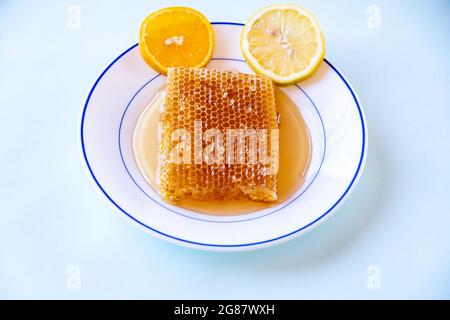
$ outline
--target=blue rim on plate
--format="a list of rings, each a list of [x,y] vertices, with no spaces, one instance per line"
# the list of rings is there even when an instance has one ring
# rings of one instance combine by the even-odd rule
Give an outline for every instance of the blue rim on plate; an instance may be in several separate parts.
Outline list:
[[[308,224],[296,230],[284,235],[263,241],[241,244],[234,244],[230,245],[224,244],[209,244],[192,241],[176,237],[157,230],[143,223],[135,218],[118,205],[104,189],[96,177],[90,165],[86,152],[84,142],[84,122],[87,109],[90,99],[98,84],[109,69],[119,60],[138,45],[136,44],[126,50],[121,54],[112,62],[107,67],[96,80],[87,97],[82,113],[80,131],[82,153],[88,169],[92,177],[96,184],[109,201],[117,207],[120,211],[143,227],[158,234],[171,239],[183,242],[188,244],[209,247],[221,247],[226,248],[255,246],[280,240],[291,236],[297,234],[315,224],[325,217],[338,206],[348,193],[354,184],[361,170],[365,154],[366,146],[366,133],[365,129],[366,125],[364,119],[361,108],[354,92],[349,84],[342,75],[328,60],[324,59],[324,60],[336,73],[345,84],[352,96],[357,107],[361,123],[362,137],[362,144],[360,157],[356,171],[349,185],[339,199],[324,213],[316,219]],[[212,22],[213,25],[233,25],[242,27],[245,24],[230,22]]]

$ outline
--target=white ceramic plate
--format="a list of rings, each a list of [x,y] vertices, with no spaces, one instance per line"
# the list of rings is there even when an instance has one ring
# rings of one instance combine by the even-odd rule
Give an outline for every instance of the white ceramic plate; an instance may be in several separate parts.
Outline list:
[[[99,190],[125,215],[149,233],[174,243],[201,249],[221,251],[248,250],[270,246],[293,238],[315,227],[335,212],[352,191],[363,169],[367,150],[367,131],[364,114],[355,93],[340,72],[328,60],[324,62],[313,77],[299,84],[282,89],[298,106],[310,130],[313,152],[305,183],[297,193],[284,203],[272,208],[245,215],[221,217],[205,215],[180,208],[163,202],[155,191],[146,183],[135,162],[132,150],[132,135],[140,113],[147,105],[155,93],[165,83],[165,77],[150,69],[142,60],[136,44],[124,52],[107,67],[94,84],[88,96],[81,115],[81,143],[82,155],[88,170]],[[221,69],[231,69],[251,73],[240,52],[239,39],[242,23],[213,23],[216,39],[215,49],[212,60],[208,66]]]

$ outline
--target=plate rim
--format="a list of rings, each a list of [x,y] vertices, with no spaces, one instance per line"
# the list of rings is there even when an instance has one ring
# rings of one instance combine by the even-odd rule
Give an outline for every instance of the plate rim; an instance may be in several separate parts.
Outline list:
[[[124,51],[111,62],[102,72],[97,78],[89,91],[79,118],[79,129],[80,139],[78,140],[83,161],[90,177],[92,178],[91,182],[95,182],[96,189],[102,193],[109,201],[113,205],[144,230],[149,233],[167,241],[189,247],[199,249],[217,251],[233,251],[252,250],[278,244],[290,240],[303,234],[313,229],[331,217],[344,202],[353,191],[361,176],[364,169],[367,156],[368,142],[367,124],[364,111],[361,106],[360,101],[358,96],[349,82],[335,66],[324,57],[324,61],[340,78],[350,92],[356,105],[361,123],[362,135],[362,149],[357,169],[348,186],[340,197],[332,206],[316,219],[298,229],[287,234],[270,239],[256,242],[241,244],[209,244],[180,238],[160,231],[143,223],[124,210],[119,204],[115,202],[105,190],[97,179],[91,167],[85,150],[84,133],[84,122],[87,108],[91,97],[100,81],[113,65],[129,52],[139,45],[136,43]],[[234,22],[211,22],[212,25],[232,25],[241,27],[245,24]]]

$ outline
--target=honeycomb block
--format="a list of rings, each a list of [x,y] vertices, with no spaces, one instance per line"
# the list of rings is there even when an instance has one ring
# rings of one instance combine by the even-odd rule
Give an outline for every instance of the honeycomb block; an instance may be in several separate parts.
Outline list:
[[[264,76],[195,68],[169,68],[167,81],[166,100],[160,115],[160,146],[159,169],[160,193],[163,198],[170,201],[177,201],[188,198],[200,200],[214,200],[248,198],[255,201],[273,202],[277,200],[277,177],[275,171],[268,170],[268,160],[278,156],[278,150],[270,147],[277,144],[279,138],[271,133],[278,128],[274,89],[272,81]]]

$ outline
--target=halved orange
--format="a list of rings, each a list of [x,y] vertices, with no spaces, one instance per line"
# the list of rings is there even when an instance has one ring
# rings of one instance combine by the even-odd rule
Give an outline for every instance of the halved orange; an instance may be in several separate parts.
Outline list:
[[[160,73],[167,74],[167,67],[203,67],[208,63],[212,56],[214,45],[214,32],[210,23],[204,15],[198,11],[187,7],[169,7],[154,12],[146,17],[141,26],[139,41],[140,52],[146,63]]]

